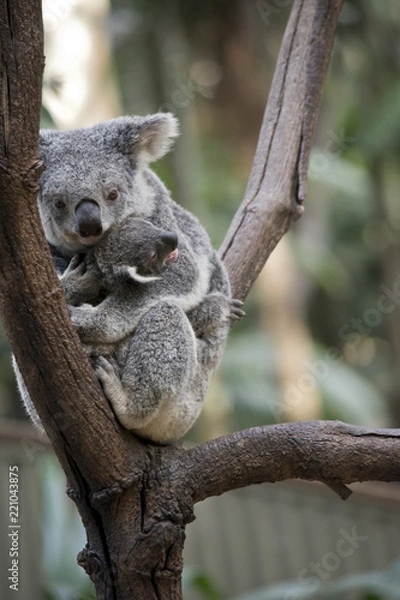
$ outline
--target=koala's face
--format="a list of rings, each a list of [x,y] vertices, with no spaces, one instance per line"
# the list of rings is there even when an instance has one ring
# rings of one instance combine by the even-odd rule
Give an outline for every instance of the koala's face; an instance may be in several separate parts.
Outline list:
[[[176,261],[178,257],[178,237],[176,233],[162,230],[145,220],[128,216],[119,227],[111,231],[94,250],[97,264],[100,270],[108,280],[117,278],[132,279],[141,283],[149,282],[159,278],[160,273],[165,266]]]
[[[97,145],[91,141],[82,145],[76,132],[56,134],[41,150],[46,167],[42,177],[39,195],[39,211],[47,240],[65,254],[70,255],[80,252],[98,242],[108,229],[124,217],[132,190],[133,178],[128,175],[133,172],[129,159],[122,156],[112,156],[98,147],[101,143],[100,138]]]
[[[70,256],[83,251],[99,242],[106,232],[123,221],[126,216],[131,214],[137,217],[145,217],[151,212],[151,197],[143,176],[143,171],[150,161],[160,157],[168,150],[172,140],[177,134],[177,123],[172,115],[161,113],[147,117],[125,117],[101,123],[91,128],[64,132],[42,131],[39,142],[41,155],[46,167],[41,179],[38,200],[40,215],[47,240],[63,254]]]

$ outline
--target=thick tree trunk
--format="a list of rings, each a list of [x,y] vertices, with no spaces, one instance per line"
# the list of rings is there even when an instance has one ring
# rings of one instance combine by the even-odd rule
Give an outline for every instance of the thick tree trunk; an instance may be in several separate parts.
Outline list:
[[[175,447],[159,447],[140,441],[119,426],[103,396],[70,321],[67,310],[40,225],[35,196],[40,169],[37,153],[41,83],[43,64],[40,0],[0,0],[1,88],[0,163],[0,307],[5,328],[35,406],[67,476],[69,492],[79,509],[89,540],[78,559],[95,583],[98,600],[180,600],[182,559],[185,525],[193,519],[193,503],[231,489],[263,481],[276,481],[294,477],[324,481],[344,498],[349,494],[346,484],[369,479],[400,480],[400,446],[397,431],[366,430],[335,423],[304,423],[252,429],[221,438],[188,451]],[[248,190],[222,248],[236,297],[244,298],[275,244],[302,211],[309,151],[341,0],[296,0],[294,5],[278,62]]]
[[[177,451],[174,447],[158,448],[150,446],[141,448],[141,454],[146,457],[146,463],[135,481],[125,490],[119,488],[101,493],[92,501],[92,508],[97,514],[96,530],[89,537],[89,546],[79,554],[78,561],[85,569],[95,583],[98,599],[120,599],[173,600],[181,598],[182,555],[186,523],[192,520],[192,501],[173,493],[179,482],[170,465],[176,466]],[[107,547],[108,557],[108,565],[102,557],[103,545]],[[93,544],[94,539],[98,542],[99,552]],[[82,506],[82,512],[87,513],[87,506]],[[103,541],[98,537],[99,530]]]

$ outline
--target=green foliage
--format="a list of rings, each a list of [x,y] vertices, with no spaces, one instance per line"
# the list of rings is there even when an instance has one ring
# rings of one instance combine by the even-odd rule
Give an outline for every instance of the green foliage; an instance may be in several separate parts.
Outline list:
[[[206,574],[194,568],[185,568],[183,574],[183,594],[193,591],[197,592],[203,600],[225,600],[226,596],[221,593],[221,592]]]
[[[330,366],[326,376],[321,379],[321,393],[324,404],[324,412],[323,417],[329,419],[339,419],[349,423],[368,426],[387,425],[390,419],[386,404],[382,395],[379,391],[369,380],[354,369],[343,363]]]
[[[275,368],[275,349],[272,340],[263,333],[244,333],[231,340],[226,351],[221,371],[224,383],[228,389],[234,405],[237,428],[254,426],[263,423],[280,422],[284,416],[287,408],[281,391]],[[304,371],[311,378],[323,401],[323,411],[320,418],[337,419],[354,424],[374,426],[378,423],[382,425],[389,421],[389,415],[383,396],[370,380],[361,373],[346,365],[343,356],[337,351],[337,358],[333,361],[325,348],[316,347],[312,358],[307,364]],[[305,393],[299,380],[293,391],[300,402]]]

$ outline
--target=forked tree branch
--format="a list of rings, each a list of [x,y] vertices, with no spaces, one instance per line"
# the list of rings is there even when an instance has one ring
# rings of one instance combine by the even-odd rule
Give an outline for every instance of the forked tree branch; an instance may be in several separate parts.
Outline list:
[[[306,195],[308,162],[328,64],[339,14],[343,0],[295,0],[280,51],[261,130],[255,157],[244,199],[231,224],[220,250],[229,274],[234,298],[244,299],[273,249],[293,222],[303,214],[303,201]]]

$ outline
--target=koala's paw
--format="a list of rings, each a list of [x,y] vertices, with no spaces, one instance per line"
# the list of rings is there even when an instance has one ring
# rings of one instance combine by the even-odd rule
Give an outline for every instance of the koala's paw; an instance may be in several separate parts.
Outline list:
[[[96,272],[93,268],[87,265],[83,255],[75,255],[71,260],[66,270],[60,277],[60,281],[63,291],[68,303],[75,305],[94,300],[100,294],[100,281]]]
[[[68,267],[68,260],[61,257],[56,256],[52,256],[54,266],[57,274],[59,278],[60,279]]]
[[[60,277],[60,281],[67,280],[70,276],[77,277],[81,277],[85,274],[86,270],[86,265],[81,254],[77,254],[72,258],[67,267],[63,273]]]
[[[231,320],[236,321],[241,319],[242,318],[247,316],[245,312],[242,309],[242,308],[244,304],[243,302],[237,299],[231,299],[230,302],[230,312],[229,316]]]
[[[99,356],[93,361],[95,373],[102,386],[104,393],[113,405],[116,400],[118,403],[118,398],[124,395],[122,383],[112,362],[101,356]]]
[[[121,368],[115,355],[108,355],[105,357],[101,356],[98,354],[90,353],[88,356],[94,370],[99,366],[99,362],[100,358],[106,360],[107,363],[112,366],[117,377],[120,378],[121,376]]]
[[[89,304],[83,304],[77,307],[76,306],[68,305],[68,308],[72,323],[77,331],[79,335],[84,335],[90,327],[92,317],[95,312],[95,307]]]

